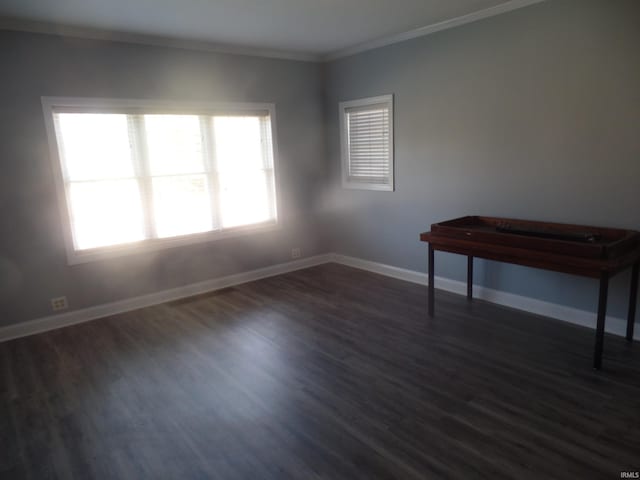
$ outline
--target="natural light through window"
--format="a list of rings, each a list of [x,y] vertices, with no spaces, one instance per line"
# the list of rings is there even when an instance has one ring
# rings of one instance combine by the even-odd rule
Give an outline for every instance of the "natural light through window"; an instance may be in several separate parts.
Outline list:
[[[264,142],[263,139],[271,139],[271,134],[268,123],[256,117],[215,117],[214,127],[216,142],[216,156],[218,163],[220,189],[221,221],[223,227],[230,227],[266,221],[273,216],[273,199],[269,198],[272,190],[267,187],[273,183],[273,167],[271,163],[271,156],[266,153],[271,150],[270,141]]]
[[[275,224],[276,218],[274,159],[270,105],[255,111],[231,111],[218,114],[194,114],[145,112],[141,109],[105,108],[105,113],[96,113],[97,107],[74,106],[51,106],[51,117],[56,143],[64,197],[66,201],[73,251],[79,252],[171,239],[208,233],[220,233],[244,227]]]
[[[66,178],[70,217],[76,248],[80,250],[139,241],[145,238],[142,207],[129,144],[127,120],[126,115],[108,114],[84,114],[70,113],[57,116],[60,149],[64,156],[64,170]]]
[[[194,115],[144,115],[144,122],[150,171],[152,178],[151,183],[154,222],[157,236],[163,238],[213,230],[212,205],[209,193],[206,163],[199,117]]]

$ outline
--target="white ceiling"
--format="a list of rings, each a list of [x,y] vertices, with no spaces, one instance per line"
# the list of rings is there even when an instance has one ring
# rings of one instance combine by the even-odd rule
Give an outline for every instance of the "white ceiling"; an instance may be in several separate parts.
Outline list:
[[[442,25],[461,23],[486,16],[536,2],[529,0],[0,0],[0,17],[5,17],[4,26],[10,18],[13,26],[37,22],[46,25],[59,25],[112,32],[205,42],[213,44],[277,51],[320,57],[347,51],[370,42],[380,43],[400,34],[446,22]]]

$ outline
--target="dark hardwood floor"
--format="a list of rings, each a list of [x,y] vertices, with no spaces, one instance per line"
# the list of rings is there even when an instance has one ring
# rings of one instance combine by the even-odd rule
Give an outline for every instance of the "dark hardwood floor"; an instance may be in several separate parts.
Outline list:
[[[484,303],[437,291],[437,317],[427,320],[425,287],[333,264],[328,264],[204,295],[0,344],[0,478],[231,479],[389,479],[456,478],[463,479],[620,478],[620,471],[640,471],[640,346],[627,344],[622,338],[606,336],[603,371],[591,369],[594,331]]]

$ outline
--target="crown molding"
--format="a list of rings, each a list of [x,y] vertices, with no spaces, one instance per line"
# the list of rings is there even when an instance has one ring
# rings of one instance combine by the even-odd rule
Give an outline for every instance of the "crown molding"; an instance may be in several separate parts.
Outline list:
[[[218,53],[310,62],[328,62],[374,49],[413,39],[487,18],[546,1],[547,0],[511,0],[496,6],[412,30],[380,38],[323,55],[301,52],[238,46],[198,40],[127,32],[35,21],[0,16],[0,30],[16,31],[109,41]]]
[[[321,57],[321,61],[328,62],[374,49],[432,34],[437,32],[505,13],[541,2],[547,0],[510,0],[510,1],[482,10],[447,20],[408,31],[380,38],[359,44],[355,46],[335,51]]]
[[[0,30],[17,31],[80,38],[155,46],[227,54],[310,62],[317,62],[322,61],[322,56],[314,54],[270,49],[237,46],[219,43],[189,39],[109,30],[27,20],[15,18],[0,17]]]

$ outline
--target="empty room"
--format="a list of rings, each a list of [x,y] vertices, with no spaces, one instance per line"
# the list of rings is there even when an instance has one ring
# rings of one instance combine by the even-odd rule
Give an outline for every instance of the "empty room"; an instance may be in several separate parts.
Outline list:
[[[638,304],[640,257],[640,1],[627,0],[0,0],[0,393],[0,479],[601,479],[640,478],[640,315]]]

